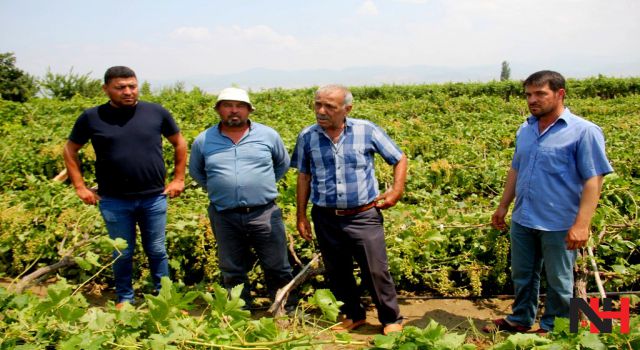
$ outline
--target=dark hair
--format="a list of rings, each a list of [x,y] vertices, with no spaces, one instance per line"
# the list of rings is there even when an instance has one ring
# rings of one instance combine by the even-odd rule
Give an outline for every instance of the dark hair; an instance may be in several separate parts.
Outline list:
[[[118,78],[126,78],[137,77],[134,71],[128,67],[124,66],[113,66],[108,69],[105,73],[104,78],[104,83],[107,84],[113,79]]]
[[[539,71],[532,74],[522,83],[525,88],[528,86],[543,86],[548,83],[549,87],[552,91],[556,92],[560,89],[565,89],[565,78],[559,73],[554,71],[546,70],[542,70],[544,71]]]

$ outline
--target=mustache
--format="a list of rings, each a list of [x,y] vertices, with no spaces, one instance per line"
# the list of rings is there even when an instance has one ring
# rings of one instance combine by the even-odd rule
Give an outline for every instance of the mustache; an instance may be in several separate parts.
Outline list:
[[[325,115],[320,114],[316,114],[316,119],[319,120],[329,120],[329,117]]]

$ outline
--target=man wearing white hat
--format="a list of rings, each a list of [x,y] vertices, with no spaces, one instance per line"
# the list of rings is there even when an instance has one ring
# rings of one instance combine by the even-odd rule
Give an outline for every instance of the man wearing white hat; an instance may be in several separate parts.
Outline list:
[[[292,270],[288,260],[285,232],[281,210],[274,201],[278,194],[276,182],[280,180],[288,170],[290,159],[281,137],[273,128],[249,120],[249,114],[255,110],[246,91],[238,88],[225,88],[218,96],[215,108],[221,119],[219,123],[198,135],[192,144],[189,167],[190,175],[207,191],[210,201],[208,211],[217,244],[218,258],[225,288],[231,288],[239,284],[244,284],[242,296],[246,303],[250,301],[248,274],[254,261],[252,247],[265,273],[268,294],[273,298],[278,290],[292,279]]]

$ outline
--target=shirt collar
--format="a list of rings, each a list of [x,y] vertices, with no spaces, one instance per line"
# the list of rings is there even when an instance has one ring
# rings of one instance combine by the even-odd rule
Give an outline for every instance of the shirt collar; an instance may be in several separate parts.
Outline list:
[[[559,117],[554,123],[554,124],[558,122],[559,121],[563,121],[566,125],[570,125],[573,121],[573,115],[570,111],[569,108],[565,107],[563,111]],[[538,118],[532,115],[530,115],[527,119],[527,123],[530,125],[537,123],[538,119]]]

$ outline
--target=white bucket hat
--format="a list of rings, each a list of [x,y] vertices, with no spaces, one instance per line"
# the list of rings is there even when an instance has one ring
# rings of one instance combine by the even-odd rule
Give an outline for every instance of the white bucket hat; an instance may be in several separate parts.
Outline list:
[[[231,88],[226,88],[221,91],[217,97],[216,108],[220,102],[224,100],[233,101],[238,101],[247,103],[252,111],[256,110],[250,101],[248,93],[244,90],[239,88],[229,87]]]

